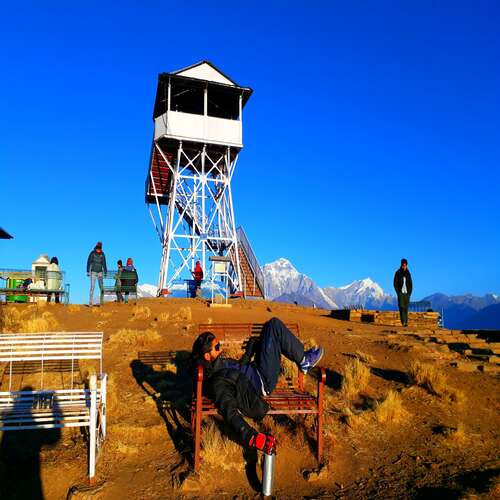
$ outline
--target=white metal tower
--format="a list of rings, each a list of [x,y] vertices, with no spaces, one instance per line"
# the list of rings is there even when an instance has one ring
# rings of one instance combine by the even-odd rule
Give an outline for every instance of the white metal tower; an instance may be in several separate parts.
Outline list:
[[[158,294],[170,289],[175,280],[190,278],[196,261],[200,261],[204,274],[208,276],[209,256],[230,256],[229,280],[232,293],[242,291],[242,275],[231,188],[231,183],[239,153],[242,148],[242,110],[253,90],[239,86],[207,60],[171,73],[159,74],[153,117],[154,121],[154,133],[146,187],[146,202],[162,248],[158,288]]]

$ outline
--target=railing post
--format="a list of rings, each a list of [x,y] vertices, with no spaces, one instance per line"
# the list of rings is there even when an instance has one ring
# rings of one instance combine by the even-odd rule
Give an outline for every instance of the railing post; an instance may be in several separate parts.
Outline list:
[[[96,453],[96,438],[97,416],[97,388],[96,375],[92,375],[89,382],[90,396],[90,407],[89,430],[89,480],[90,484],[95,484]]]
[[[320,367],[319,370],[318,382],[317,395],[318,399],[317,401],[318,407],[317,430],[317,459],[319,463],[322,457],[323,451],[323,434],[322,430],[323,424],[323,408],[324,390],[324,386],[326,379],[326,373],[324,368]]]
[[[201,438],[201,430],[202,408],[202,395],[203,373],[203,366],[198,364],[197,371],[196,400],[195,420],[194,425],[194,467],[195,471],[198,471],[200,466]]]
[[[103,374],[101,382],[101,401],[100,405],[101,409],[100,413],[101,423],[101,431],[103,441],[106,437],[106,408],[107,386],[107,374]]]

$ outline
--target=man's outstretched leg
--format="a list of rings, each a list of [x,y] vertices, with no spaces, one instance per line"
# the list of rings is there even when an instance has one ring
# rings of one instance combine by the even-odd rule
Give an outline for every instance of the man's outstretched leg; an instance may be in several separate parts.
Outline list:
[[[268,394],[274,390],[280,374],[281,362],[281,354],[297,364],[301,370],[305,373],[319,362],[323,354],[323,348],[316,348],[305,351],[302,342],[286,327],[282,321],[277,318],[273,318],[264,324],[260,339],[260,345],[256,355],[256,366],[263,380],[265,392]]]

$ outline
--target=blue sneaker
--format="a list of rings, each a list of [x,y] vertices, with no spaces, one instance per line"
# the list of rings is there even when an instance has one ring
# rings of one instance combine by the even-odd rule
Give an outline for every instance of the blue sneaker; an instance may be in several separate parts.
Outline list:
[[[304,352],[304,357],[302,361],[299,366],[301,371],[304,373],[306,373],[312,368],[317,365],[322,358],[325,350],[321,347],[316,347]]]

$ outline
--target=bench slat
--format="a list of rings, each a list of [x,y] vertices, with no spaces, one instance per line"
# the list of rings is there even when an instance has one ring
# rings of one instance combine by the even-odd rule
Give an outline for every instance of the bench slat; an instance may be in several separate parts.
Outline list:
[[[68,422],[63,424],[46,424],[28,425],[10,426],[0,427],[0,431],[26,430],[30,430],[49,429],[57,428],[80,427],[89,427],[89,422]]]
[[[67,356],[61,356],[63,355],[57,356],[52,355],[50,356],[43,356],[45,357],[37,356],[39,357],[32,356],[20,358],[11,357],[9,358],[0,358],[0,361],[9,363],[19,361],[41,361],[42,359],[49,360],[53,360],[68,359]],[[102,356],[100,355],[81,355],[71,356],[75,359],[93,359],[100,360]]]

